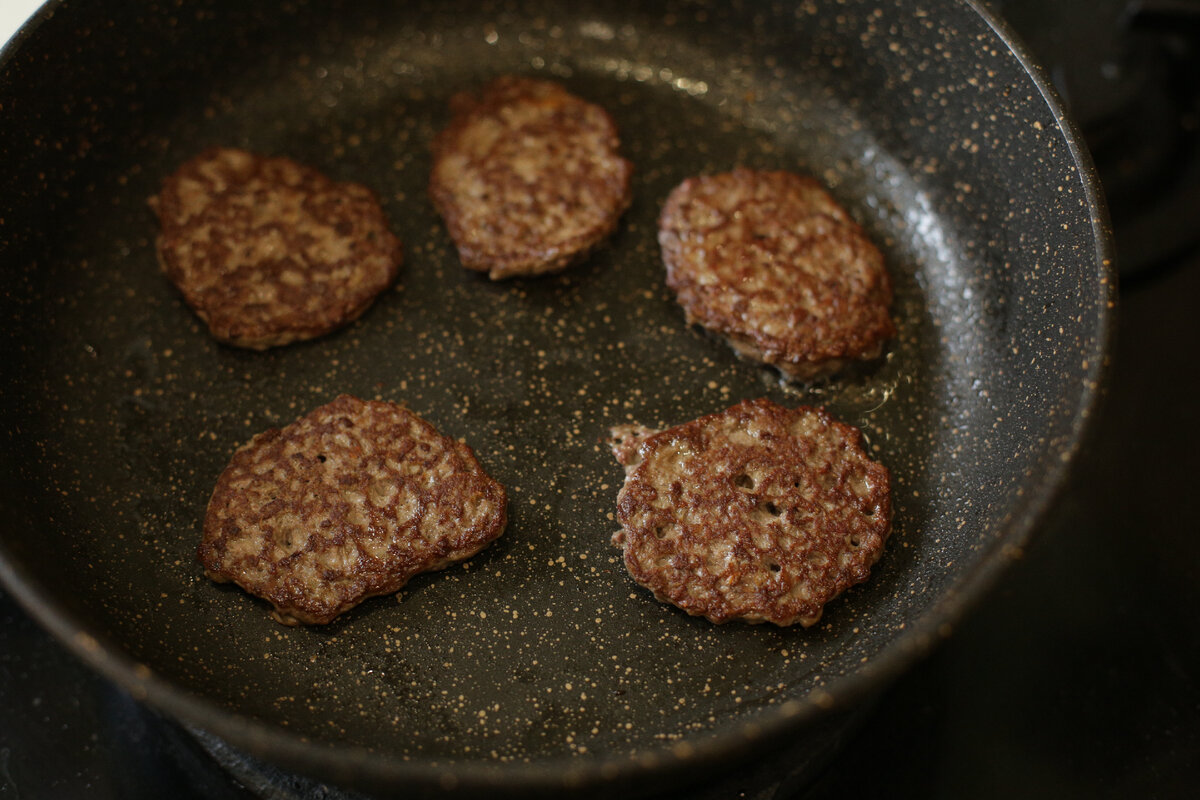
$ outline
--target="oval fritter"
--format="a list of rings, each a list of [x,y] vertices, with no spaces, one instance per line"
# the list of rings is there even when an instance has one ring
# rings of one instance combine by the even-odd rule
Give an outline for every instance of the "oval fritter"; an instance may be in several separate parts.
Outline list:
[[[670,287],[675,291],[689,323],[696,323],[726,339],[739,355],[775,366],[789,379],[805,381],[831,374],[854,360],[876,358],[896,329],[888,313],[893,291],[883,258],[858,225],[814,179],[787,172],[738,169],[733,172],[687,179],[671,192],[660,216],[658,237]]]
[[[391,233],[375,193],[356,183],[335,183],[315,170],[285,158],[266,157],[231,148],[211,148],[187,162],[165,180],[160,192],[151,202],[162,228],[156,245],[163,270],[218,341],[259,350],[324,335],[359,317],[396,277],[402,260],[401,242]]]
[[[633,579],[663,601],[718,624],[732,620],[810,626],[820,618],[824,605],[848,587],[865,580],[884,547],[891,525],[890,473],[864,453],[859,430],[835,420],[824,410],[808,407],[786,408],[759,398],[660,432],[623,427],[612,432],[613,452],[626,467],[627,477],[618,497],[618,518],[622,527],[612,541],[623,548],[625,565]]]
[[[502,486],[486,474],[468,446],[441,434],[431,425],[401,406],[343,395],[283,428],[264,431],[238,450],[218,480],[207,510],[198,558],[209,577],[219,582],[231,581],[274,605],[273,617],[285,624],[326,623],[368,597],[397,592],[416,574],[442,568],[476,554],[502,533],[506,523],[506,493]]]
[[[508,76],[494,79],[478,95],[462,93],[451,99],[452,121],[435,139],[429,192],[455,243],[464,267],[487,272],[492,280],[558,271],[581,258],[614,231],[619,217],[631,202],[631,164],[618,154],[619,140],[614,122],[603,109],[572,95],[555,82]]]

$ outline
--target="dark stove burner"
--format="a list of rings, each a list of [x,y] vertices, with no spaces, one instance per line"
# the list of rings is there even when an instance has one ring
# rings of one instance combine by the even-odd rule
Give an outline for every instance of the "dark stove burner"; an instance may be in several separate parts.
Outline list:
[[[1119,268],[1123,278],[1142,273],[1200,244],[1200,222],[1195,215],[1200,203],[1200,3],[1195,0],[1063,0],[1050,4],[1037,0],[1005,0],[1000,8],[1049,71],[1053,80],[1082,129],[1106,191],[1115,233]]]
[[[287,772],[239,751],[214,735],[196,728],[189,728],[188,732],[213,759],[239,783],[256,797],[265,800],[371,800],[367,796],[330,786],[302,776]]]

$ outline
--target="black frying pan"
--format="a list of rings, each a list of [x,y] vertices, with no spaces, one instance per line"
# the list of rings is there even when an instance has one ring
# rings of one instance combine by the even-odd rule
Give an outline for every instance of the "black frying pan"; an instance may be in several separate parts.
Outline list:
[[[180,4],[52,3],[5,53],[0,79],[0,217],[5,357],[0,388],[8,441],[0,479],[0,577],[30,612],[98,669],[158,708],[271,762],[367,790],[648,791],[704,778],[755,752],[805,735],[829,707],[844,707],[926,650],[1020,549],[1061,482],[1098,392],[1114,297],[1104,213],[1090,165],[1052,92],[1001,23],[968,2],[803,2],[792,5],[673,3],[633,9],[598,3],[281,3],[212,2]],[[657,603],[630,582],[609,540],[621,471],[597,441],[614,422],[677,423],[760,394],[788,403],[820,403],[862,429],[895,478],[895,534],[871,581],[832,603],[818,628],[712,625]],[[285,423],[341,392],[404,402],[448,433],[465,438],[512,497],[508,533],[466,566],[414,580],[399,599],[375,598],[328,628],[282,629],[258,600],[204,579],[192,556],[210,489],[234,448],[260,429]],[[794,390],[687,326],[662,281],[654,224],[664,195],[685,176],[741,165],[809,171],[825,181],[883,247],[896,280],[899,334],[882,363],[813,390]],[[180,162],[212,143],[286,155],[377,189],[408,256],[401,283],[351,328],[318,341],[257,354],[215,345],[157,270],[147,198]],[[506,71],[548,75],[612,111],[636,171],[634,204],[609,246],[566,275],[497,285],[462,269],[425,195],[431,135],[446,122],[448,96]]]

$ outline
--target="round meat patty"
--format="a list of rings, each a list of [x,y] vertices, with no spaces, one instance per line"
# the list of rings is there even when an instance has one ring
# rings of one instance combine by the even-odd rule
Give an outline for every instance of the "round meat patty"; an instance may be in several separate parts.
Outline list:
[[[162,225],[157,244],[161,267],[219,342],[259,350],[324,335],[359,317],[395,278],[402,260],[401,242],[390,232],[379,202],[368,188],[354,183],[336,183],[312,169],[285,158],[270,158],[231,148],[212,148],[191,159],[165,180],[160,193],[150,201]]]
[[[451,99],[452,123],[434,139],[434,162],[429,189],[433,204],[443,218],[465,267],[487,272],[492,280],[554,272],[580,259],[615,230],[618,219],[631,202],[631,164],[618,154],[619,140],[615,125],[604,109],[573,96],[555,82],[504,76],[489,83],[479,95],[462,93]]]
[[[612,540],[624,549],[624,563],[633,579],[663,601],[716,623],[737,620],[811,626],[820,619],[824,605],[848,587],[866,580],[891,530],[890,472],[863,453],[860,431],[833,419],[825,410],[808,407],[789,409],[760,398],[661,432],[625,427],[614,429],[610,441],[615,455],[626,467],[627,477],[618,497],[618,520],[623,527]]]
[[[881,254],[852,219],[814,179],[786,172],[737,169],[732,172],[688,179],[671,192],[659,219],[659,238],[669,286],[675,291],[689,323],[696,323],[722,337],[743,357],[773,365],[789,379],[807,382],[836,372],[852,361],[879,357],[885,341],[896,334],[889,312],[893,288]]]
[[[506,522],[506,493],[502,486],[486,474],[468,446],[443,435],[415,414],[393,403],[362,401],[345,394],[284,428],[262,432],[237,451],[217,483],[208,507],[197,555],[208,576],[219,582],[231,581],[275,606],[272,614],[281,624],[326,623],[369,597],[397,592],[417,573],[440,569],[478,553],[503,532]]]

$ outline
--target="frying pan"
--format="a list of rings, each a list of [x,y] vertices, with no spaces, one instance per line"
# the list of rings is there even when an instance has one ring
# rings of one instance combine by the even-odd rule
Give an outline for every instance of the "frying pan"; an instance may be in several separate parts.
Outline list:
[[[971,2],[651,3],[281,3],[275,6],[215,0],[184,4],[50,3],[5,51],[0,79],[0,214],[6,451],[0,474],[0,577],[25,608],[94,667],[155,707],[258,758],[347,786],[385,793],[646,792],[688,785],[814,729],[830,711],[849,707],[929,648],[1023,546],[1077,451],[1104,371],[1114,295],[1105,213],[1090,163],[1052,90],[1001,21]],[[895,532],[870,581],[833,602],[813,629],[709,624],[657,603],[630,582],[609,540],[621,471],[598,441],[613,423],[673,424],[763,394],[786,404],[819,403],[860,428],[895,478]],[[511,494],[507,534],[466,565],[413,580],[399,598],[375,598],[326,628],[285,629],[270,620],[262,603],[204,578],[192,557],[209,491],[234,448],[259,430],[286,423],[342,392],[403,402],[449,434],[465,439]],[[894,277],[899,334],[881,361],[818,387],[791,388],[686,325],[663,282],[654,229],[660,202],[683,177],[738,165],[793,169],[820,177],[882,247]],[[177,164],[212,143],[289,156],[376,189],[408,256],[399,285],[350,328],[316,341],[256,354],[214,344],[157,270],[147,199]],[[612,112],[636,171],[634,203],[610,244],[562,276],[495,284],[462,269],[425,195],[431,137],[447,120],[448,96],[501,73],[545,74]]]

